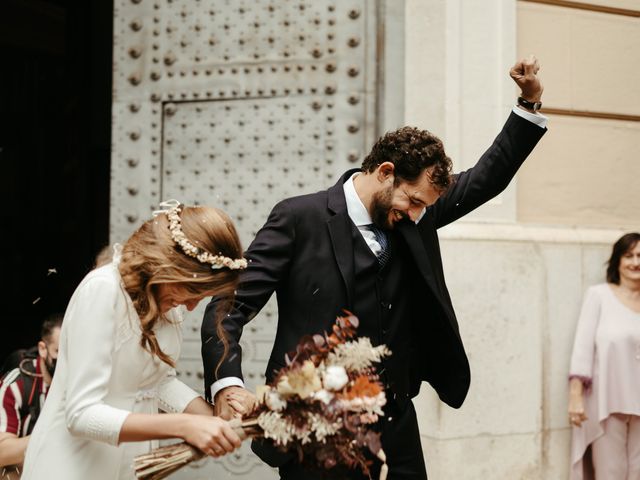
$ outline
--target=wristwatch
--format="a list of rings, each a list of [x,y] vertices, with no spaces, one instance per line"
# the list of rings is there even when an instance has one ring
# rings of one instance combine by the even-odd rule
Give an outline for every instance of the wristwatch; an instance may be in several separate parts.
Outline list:
[[[520,95],[517,99],[517,103],[524,108],[531,111],[536,112],[541,109],[543,103],[539,102],[530,102],[525,99],[521,96]]]

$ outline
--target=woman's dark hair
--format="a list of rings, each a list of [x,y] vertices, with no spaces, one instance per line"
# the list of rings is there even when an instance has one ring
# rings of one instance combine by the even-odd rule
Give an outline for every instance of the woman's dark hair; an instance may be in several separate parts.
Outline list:
[[[620,282],[619,266],[621,257],[626,253],[633,249],[640,239],[640,233],[632,232],[624,235],[614,243],[611,255],[608,261],[608,265],[606,273],[608,283],[619,284]]]
[[[446,154],[442,142],[438,137],[427,131],[418,129],[414,127],[405,126],[397,130],[387,133],[376,142],[371,151],[364,160],[361,167],[364,172],[371,173],[381,164],[388,161],[394,164],[394,172],[396,179],[396,184],[400,180],[411,182],[415,181],[427,168],[433,167],[431,174],[431,184],[440,191],[446,190],[451,182],[452,161]]]

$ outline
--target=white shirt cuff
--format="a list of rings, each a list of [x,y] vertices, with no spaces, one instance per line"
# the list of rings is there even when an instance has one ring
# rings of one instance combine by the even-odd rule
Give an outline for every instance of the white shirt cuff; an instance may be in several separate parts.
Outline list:
[[[215,397],[218,392],[223,389],[232,386],[238,386],[244,388],[244,383],[241,378],[235,377],[226,377],[215,382],[210,386],[211,392],[211,400],[215,405]]]
[[[528,112],[520,108],[517,105],[513,107],[513,112],[526,120],[531,122],[537,125],[542,128],[546,128],[548,121],[548,117],[545,116],[539,113],[534,113]]]

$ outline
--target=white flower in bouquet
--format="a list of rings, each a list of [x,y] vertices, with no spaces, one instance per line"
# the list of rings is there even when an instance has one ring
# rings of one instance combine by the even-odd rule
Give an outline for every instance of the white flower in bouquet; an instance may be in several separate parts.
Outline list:
[[[292,396],[296,395],[303,399],[308,397],[318,390],[322,389],[322,384],[316,368],[312,361],[306,360],[300,368],[290,371],[288,374],[281,376],[276,388],[278,393],[284,396]]]
[[[329,390],[334,391],[340,391],[346,385],[349,380],[347,373],[344,367],[340,365],[331,365],[326,368],[324,374],[324,387]]]
[[[359,337],[361,338],[337,345],[332,352],[330,352],[327,358],[327,365],[334,365],[341,366],[348,371],[359,372],[368,368],[371,368],[374,363],[380,362],[382,358],[391,354],[390,350],[384,345],[373,347],[369,338],[365,337]]]
[[[333,422],[328,421],[324,416],[313,413],[309,413],[308,418],[309,426],[310,430],[314,432],[316,439],[320,442],[325,443],[326,438],[334,435],[339,432],[343,425],[340,418]]]
[[[357,397],[346,400],[341,400],[341,406],[347,410],[358,412],[362,412],[374,414],[382,416],[384,415],[382,408],[386,403],[386,397],[383,391],[375,396],[367,396]]]
[[[327,405],[331,402],[334,397],[334,395],[330,392],[324,389],[322,389],[314,393],[313,398],[320,401],[325,404]]]
[[[284,410],[287,406],[287,402],[278,392],[273,390],[269,390],[265,395],[264,400],[266,404],[270,410],[278,412]]]
[[[286,445],[294,439],[294,426],[284,419],[281,414],[277,412],[268,411],[260,414],[257,419],[259,426],[263,429],[265,438],[270,438],[277,444],[282,445]]]

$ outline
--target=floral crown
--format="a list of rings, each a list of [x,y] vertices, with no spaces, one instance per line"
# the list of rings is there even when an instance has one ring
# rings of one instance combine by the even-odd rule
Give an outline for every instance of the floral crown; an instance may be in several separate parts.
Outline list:
[[[181,220],[180,216],[183,206],[179,201],[172,199],[159,203],[160,209],[153,212],[154,217],[160,214],[166,214],[169,221],[169,228],[172,238],[176,244],[180,246],[183,252],[188,256],[196,259],[202,263],[210,264],[212,269],[216,269],[227,268],[231,270],[245,269],[247,266],[247,260],[243,258],[234,259],[221,255],[214,255],[198,247],[191,243],[181,228]]]

